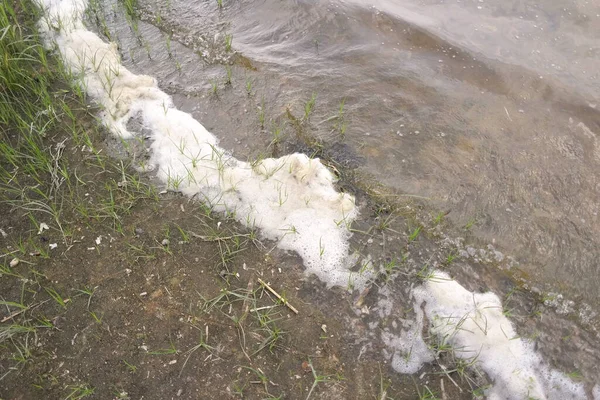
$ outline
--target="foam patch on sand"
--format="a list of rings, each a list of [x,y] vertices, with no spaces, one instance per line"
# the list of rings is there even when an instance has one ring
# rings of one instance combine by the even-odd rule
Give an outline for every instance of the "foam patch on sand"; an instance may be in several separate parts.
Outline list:
[[[424,315],[429,324],[428,328],[432,339],[452,347],[456,357],[475,362],[476,366],[488,375],[493,385],[486,393],[488,399],[522,399],[527,398],[563,400],[568,399],[583,399],[587,398],[583,384],[574,382],[561,372],[551,369],[534,350],[534,344],[519,338],[512,324],[504,315],[500,299],[493,293],[478,293],[470,292],[443,272],[437,271],[427,282],[413,290],[416,316],[415,324],[397,338],[385,332],[383,339],[394,352],[392,364],[397,371],[404,373],[414,373],[426,362],[433,360],[434,354],[424,343],[422,336]]]
[[[312,159],[302,154],[292,154],[277,159],[269,158],[252,164],[237,160],[218,146],[218,140],[190,115],[175,108],[170,97],[159,89],[153,77],[133,74],[122,65],[116,46],[105,42],[83,25],[83,14],[88,3],[84,0],[40,0],[46,16],[39,23],[48,48],[56,48],[75,78],[79,80],[85,90],[102,108],[101,119],[113,133],[123,138],[133,137],[126,124],[133,118],[140,119],[145,129],[151,133],[151,163],[160,179],[170,188],[210,203],[216,211],[234,212],[237,220],[249,227],[258,227],[264,237],[276,241],[281,249],[295,251],[302,257],[308,272],[314,273],[330,285],[346,286],[351,280],[358,288],[367,277],[351,276],[352,259],[348,255],[348,224],[358,215],[353,196],[336,191],[334,186],[335,176],[317,159]]]

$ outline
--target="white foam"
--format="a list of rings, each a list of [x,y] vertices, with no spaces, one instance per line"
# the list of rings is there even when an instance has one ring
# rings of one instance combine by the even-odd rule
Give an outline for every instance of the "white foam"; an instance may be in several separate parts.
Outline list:
[[[348,268],[353,261],[348,255],[349,224],[358,213],[352,196],[337,191],[334,187],[335,176],[317,159],[312,159],[302,154],[292,154],[276,159],[270,158],[251,164],[237,160],[220,147],[216,138],[190,115],[175,108],[170,97],[160,90],[152,77],[133,74],[122,65],[115,45],[103,42],[98,36],[85,28],[81,18],[88,3],[84,0],[41,0],[46,16],[39,24],[48,44],[57,47],[66,65],[82,83],[87,93],[103,108],[101,119],[114,133],[126,139],[134,134],[127,129],[128,120],[135,117],[141,119],[145,128],[151,132],[151,162],[156,168],[157,176],[171,188],[211,203],[217,211],[234,212],[237,220],[249,226],[259,228],[265,238],[276,240],[281,249],[295,251],[302,257],[307,270],[329,284],[344,286],[350,282],[359,287],[365,280],[358,276],[351,277]]]
[[[582,399],[586,398],[583,384],[574,382],[561,372],[551,369],[535,351],[532,343],[518,337],[511,322],[503,315],[501,301],[494,293],[472,293],[443,272],[437,271],[431,279],[413,291],[417,316],[415,326],[397,340],[388,342],[400,350],[400,354],[408,354],[406,344],[398,345],[398,341],[409,343],[419,343],[423,340],[415,337],[422,331],[423,318],[420,313],[422,308],[429,323],[429,332],[439,340],[451,345],[457,357],[468,360],[474,360],[476,365],[488,375],[493,382],[493,386],[486,392],[488,399],[521,399],[525,398],[548,399]],[[420,352],[415,359],[392,364],[400,372],[416,372],[420,367],[415,364],[427,360],[427,351],[419,345]]]
[[[423,323],[423,313],[419,306],[415,304],[416,320],[409,323],[408,329],[404,330],[401,335],[395,335],[387,331],[382,331],[381,338],[388,349],[393,351],[391,364],[393,369],[398,372],[405,374],[413,374],[419,371],[424,364],[430,362],[434,361],[434,355],[423,339],[422,335]]]

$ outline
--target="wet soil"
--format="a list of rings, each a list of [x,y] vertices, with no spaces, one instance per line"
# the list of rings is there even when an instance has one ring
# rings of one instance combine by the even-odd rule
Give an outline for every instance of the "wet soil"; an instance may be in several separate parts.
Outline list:
[[[2,202],[3,227],[0,292],[5,303],[0,314],[1,326],[16,329],[3,343],[0,361],[0,397],[6,399],[115,398],[148,399],[189,398],[305,399],[316,381],[311,397],[325,399],[418,398],[428,391],[450,399],[471,398],[489,384],[484,375],[470,370],[468,378],[456,372],[446,374],[453,361],[451,354],[440,354],[438,360],[412,376],[395,373],[389,365],[390,356],[381,340],[380,331],[393,329],[396,321],[413,317],[410,287],[419,283],[418,272],[426,264],[451,270],[469,290],[506,292],[505,302],[516,320],[528,322],[519,326],[520,334],[536,341],[553,366],[565,371],[586,370],[586,380],[597,374],[590,365],[597,361],[589,351],[594,346],[593,324],[582,330],[571,318],[563,318],[523,286],[511,268],[497,260],[493,251],[469,250],[468,246],[450,242],[442,229],[446,223],[431,224],[431,212],[412,201],[391,200],[374,186],[366,185],[348,169],[341,169],[341,186],[355,195],[366,217],[356,224],[351,246],[377,263],[406,255],[399,269],[383,275],[369,291],[360,293],[343,288],[329,289],[313,277],[306,277],[299,257],[279,251],[224,215],[214,214],[202,204],[171,192],[161,192],[157,198],[139,198],[120,213],[119,224],[108,218],[84,218],[70,213],[65,217],[72,234],[67,242],[45,214],[33,213],[37,221],[47,221],[50,229],[38,234],[38,227],[19,211]],[[81,180],[88,183],[82,195],[92,204],[101,204],[107,185],[122,178],[117,170],[81,160],[76,154],[69,157]],[[382,320],[378,293],[385,289],[394,306],[390,315]],[[288,301],[297,314],[261,286],[259,277]],[[409,241],[409,226],[422,226],[423,234]],[[114,141],[99,134],[103,149],[115,149]],[[466,252],[449,264],[443,258],[459,249]],[[12,268],[9,264],[15,257],[21,261]],[[112,157],[107,165],[121,162]],[[120,186],[124,192],[131,182]]]
[[[311,397],[326,399],[353,399],[380,398],[385,391],[389,398],[418,398],[417,390],[439,390],[440,376],[426,373],[414,378],[394,374],[374,349],[365,352],[365,341],[370,344],[363,315],[355,310],[352,295],[344,290],[329,290],[320,283],[304,276],[301,261],[295,256],[264,249],[272,244],[249,240],[249,232],[222,216],[207,214],[204,206],[169,192],[155,201],[136,205],[123,220],[123,232],[117,232],[101,220],[73,223],[73,239],[67,247],[53,225],[39,236],[22,216],[3,207],[3,228],[8,235],[2,241],[4,271],[0,283],[3,300],[27,305],[25,310],[6,304],[0,313],[3,325],[29,327],[4,341],[0,361],[1,372],[0,395],[3,399],[78,398],[89,392],[89,398],[129,398],[133,399],[202,398],[278,398],[305,399],[315,380],[311,366],[320,380]],[[45,256],[28,247],[23,254],[17,242],[31,234],[30,246],[60,243]],[[299,311],[297,315],[261,287],[260,277]],[[460,398],[448,381],[445,390],[454,398]],[[22,261],[12,269],[7,265],[14,255]]]
[[[78,179],[58,223],[41,211],[23,211],[19,198],[3,197],[0,207],[2,218],[0,293],[1,297],[0,399],[97,399],[239,398],[258,399],[270,398],[313,399],[418,398],[423,391],[441,392],[440,367],[429,366],[416,378],[394,373],[381,357],[382,344],[372,340],[374,330],[368,326],[369,309],[377,305],[368,296],[361,312],[355,303],[357,294],[341,288],[331,289],[305,274],[299,257],[274,250],[274,243],[259,241],[256,235],[225,216],[211,213],[203,204],[172,192],[157,192],[127,164],[122,163],[131,148],[120,147],[101,129],[97,129],[91,115],[82,111],[78,120],[94,139],[95,155],[58,132],[45,143],[49,148],[63,142],[69,150],[61,161]],[[459,389],[447,382],[443,391],[453,398],[459,398],[470,389]],[[298,311],[297,315],[261,285],[259,277]],[[102,211],[112,201],[116,202],[112,215]]]

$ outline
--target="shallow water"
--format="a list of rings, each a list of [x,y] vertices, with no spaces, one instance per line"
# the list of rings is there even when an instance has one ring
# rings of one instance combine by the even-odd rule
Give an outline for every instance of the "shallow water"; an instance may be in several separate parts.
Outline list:
[[[494,243],[516,258],[535,284],[546,286],[597,305],[599,277],[596,272],[600,232],[599,215],[600,128],[598,58],[600,51],[600,5],[589,2],[505,2],[499,5],[485,2],[403,2],[383,1],[287,2],[270,1],[225,3],[221,11],[211,2],[142,2],[146,19],[162,29],[153,35],[174,35],[170,47],[181,67],[181,74],[175,70],[173,58],[166,57],[165,49],[152,48],[153,60],[145,58],[143,46],[136,46],[138,70],[158,77],[162,87],[170,88],[178,106],[193,113],[230,148],[249,156],[270,141],[257,125],[256,106],[267,108],[267,120],[279,121],[286,107],[301,108],[314,91],[317,95],[315,114],[316,135],[330,142],[343,141],[328,117],[334,115],[343,99],[348,126],[344,140],[363,160],[360,168],[403,193],[426,197],[460,226],[475,219],[474,234],[484,242]],[[202,104],[212,82],[223,80],[224,68],[217,62],[228,59],[221,46],[226,35],[233,34],[233,49],[245,57],[245,67],[233,67],[234,90],[223,94],[222,112],[204,114]],[[189,51],[176,49],[176,39],[197,51],[205,61],[201,66]],[[253,83],[254,98],[244,96],[244,76]]]

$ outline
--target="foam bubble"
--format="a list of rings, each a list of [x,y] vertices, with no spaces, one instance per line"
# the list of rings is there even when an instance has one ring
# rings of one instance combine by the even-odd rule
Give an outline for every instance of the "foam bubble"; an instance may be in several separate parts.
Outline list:
[[[404,330],[401,335],[395,335],[387,331],[383,331],[381,337],[388,349],[393,351],[393,355],[391,364],[393,369],[398,372],[405,374],[414,374],[420,370],[423,364],[434,361],[434,354],[422,338],[423,318],[423,312],[415,304],[415,310],[417,317],[415,321],[409,322],[408,329]]]
[[[414,337],[422,333],[423,323],[423,311],[429,322],[429,330],[439,341],[452,346],[456,357],[471,361],[491,378],[493,384],[486,394],[489,399],[520,399],[527,398],[550,399],[579,399],[586,398],[583,384],[574,382],[561,372],[554,370],[535,352],[533,344],[519,337],[510,321],[504,316],[500,299],[493,293],[478,293],[470,292],[443,272],[436,271],[430,280],[414,290],[416,319],[414,327],[405,333],[397,341],[387,341],[407,355],[407,344],[398,344],[398,341],[409,343],[418,343],[418,352],[414,361],[396,362],[392,365],[400,372],[415,372],[422,366],[417,364],[428,360],[428,356],[421,343],[423,339]]]
[[[349,225],[358,213],[352,196],[337,191],[334,186],[335,176],[317,159],[312,159],[303,154],[291,154],[277,159],[269,158],[251,164],[236,159],[218,145],[218,140],[190,115],[175,108],[170,97],[159,89],[153,77],[133,74],[122,65],[116,46],[105,42],[84,27],[81,19],[87,4],[85,0],[41,0],[46,16],[40,22],[40,30],[44,33],[48,46],[56,45],[66,65],[81,83],[86,91],[102,108],[101,119],[114,134],[127,139],[135,134],[127,129],[127,123],[133,118],[138,118],[151,136],[149,164],[155,166],[157,177],[169,187],[190,196],[196,196],[211,204],[215,210],[232,212],[246,226],[259,228],[264,238],[276,240],[281,249],[295,251],[302,257],[307,270],[329,284],[344,286],[350,282],[359,287],[366,281],[366,277],[353,276],[348,269],[354,261],[348,254]]]

